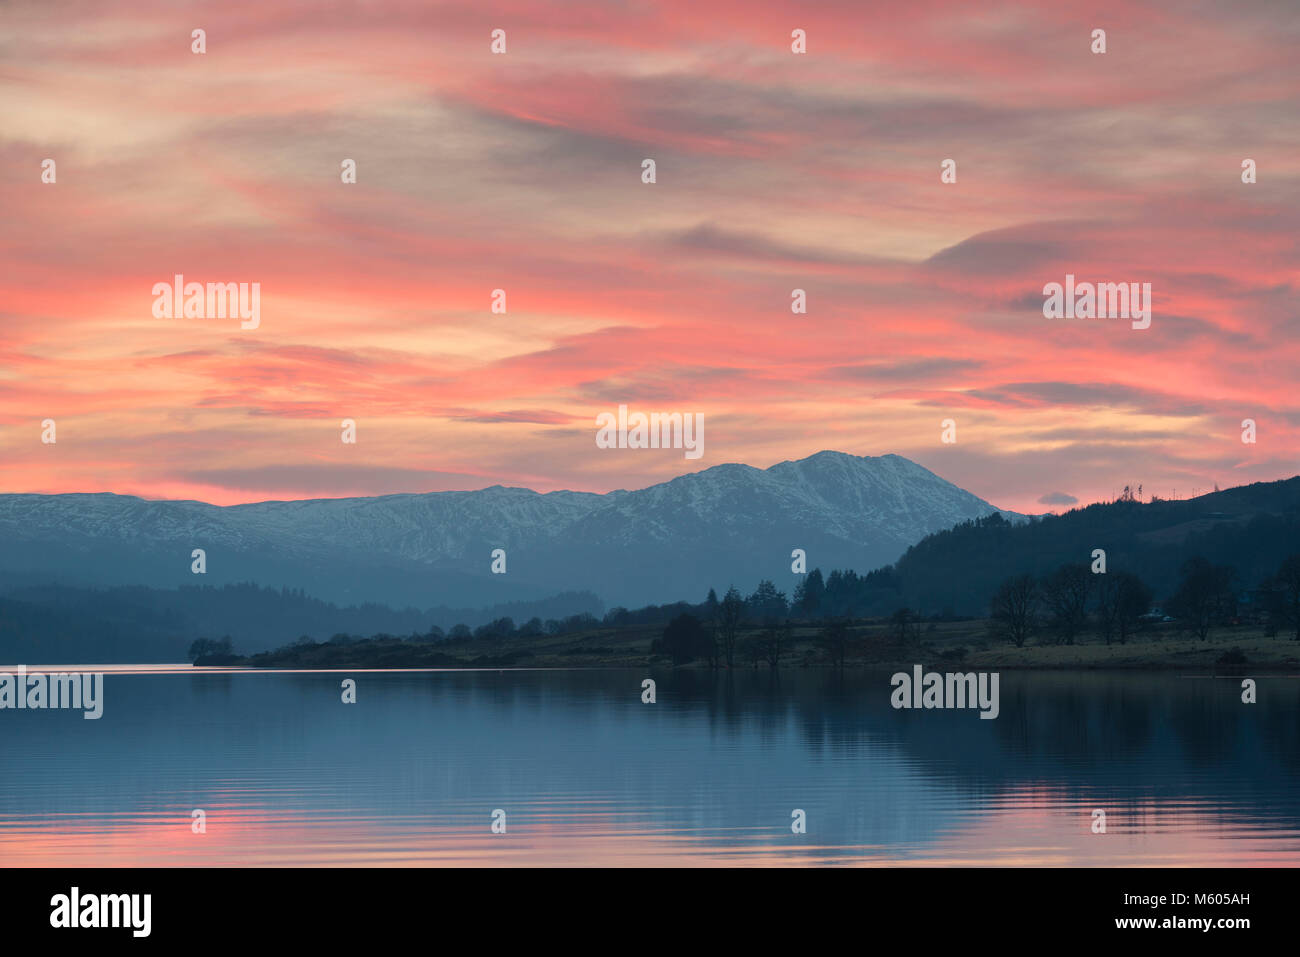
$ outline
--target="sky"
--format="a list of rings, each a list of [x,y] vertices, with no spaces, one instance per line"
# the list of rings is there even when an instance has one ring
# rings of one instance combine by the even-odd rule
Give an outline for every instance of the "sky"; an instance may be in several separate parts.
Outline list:
[[[1291,0],[1157,3],[784,2],[322,2],[318,0],[73,3],[9,1],[0,18],[0,492],[109,492],[220,503],[511,486],[598,491],[641,487],[724,462],[764,467],[824,450],[906,456],[1001,507],[1036,513],[1111,498],[1127,483],[1167,498],[1300,473],[1300,108],[1300,7]],[[1044,286],[1070,274],[1081,281],[1151,283],[1152,325],[1139,331],[1124,319],[1044,318]],[[596,447],[596,417],[618,409],[704,415],[704,453]],[[259,283],[258,328],[227,318],[155,318],[153,288],[181,273],[187,281]],[[791,312],[792,289],[806,291],[807,314]],[[356,422],[356,444],[341,442],[342,420]],[[491,312],[493,289],[506,291],[506,313]],[[1242,160],[1255,160],[1257,182],[1242,183]],[[793,30],[805,30],[807,53],[791,52]],[[955,160],[957,182],[941,182],[943,160]],[[1106,30],[1106,53],[1092,53],[1094,29]],[[205,30],[206,53],[192,52],[192,30]],[[356,183],[341,181],[344,160],[356,161]],[[1256,422],[1256,442],[1242,442],[1243,419]],[[943,420],[956,422],[956,442],[942,442]],[[42,182],[43,160],[55,160],[55,183]],[[641,181],[645,158],[655,160],[655,183]],[[491,52],[496,29],[505,31],[506,53]]]

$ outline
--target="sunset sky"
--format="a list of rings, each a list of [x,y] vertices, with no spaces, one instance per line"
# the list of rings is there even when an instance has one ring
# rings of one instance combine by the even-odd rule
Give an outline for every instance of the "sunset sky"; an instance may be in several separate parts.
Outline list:
[[[0,492],[114,492],[220,503],[506,485],[546,490],[635,488],[729,461],[763,467],[823,450],[906,456],[1001,507],[1036,513],[1110,497],[1128,482],[1165,497],[1300,473],[1300,7],[1295,2],[1093,3],[1087,16],[1045,3],[666,0],[424,3],[268,1],[43,3],[15,0],[0,11]],[[1154,304],[1149,330],[1122,320],[1044,319],[1042,287],[1070,273],[1082,281],[1151,282]],[[261,283],[261,327],[242,331],[237,319],[154,319],[152,287],[178,273],[193,281]],[[595,417],[618,408],[705,415],[704,452],[597,449]],[[807,290],[808,315],[790,313],[793,288]],[[340,442],[341,419],[357,421],[357,445]],[[1242,444],[1242,419],[1257,420],[1258,444]],[[943,419],[957,420],[957,444],[939,442]],[[507,291],[508,314],[489,311],[494,288]],[[790,52],[793,29],[807,31],[807,55]],[[642,159],[656,159],[657,183],[641,183]],[[45,418],[57,421],[57,445],[40,442]],[[1258,163],[1258,183],[1242,184],[1244,158]],[[940,164],[955,159],[957,183],[940,183]],[[57,161],[57,183],[41,183],[43,159]],[[1089,51],[1095,28],[1106,29],[1107,53]],[[357,161],[357,184],[339,181],[346,158]],[[206,30],[207,53],[190,52],[195,28]],[[489,51],[496,28],[506,30],[507,53]]]

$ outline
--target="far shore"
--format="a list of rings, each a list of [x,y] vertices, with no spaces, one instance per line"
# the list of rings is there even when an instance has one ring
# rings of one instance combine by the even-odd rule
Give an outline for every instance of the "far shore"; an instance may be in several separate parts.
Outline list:
[[[1300,643],[1285,635],[1266,636],[1261,628],[1247,625],[1218,628],[1204,642],[1165,626],[1138,633],[1124,643],[1107,643],[1090,633],[1068,645],[1035,638],[1021,647],[990,639],[983,620],[923,623],[902,642],[883,622],[859,623],[851,627],[843,661],[846,668],[910,667],[917,663],[936,670],[1160,670],[1202,674],[1242,674],[1250,672],[1300,672]],[[570,635],[521,638],[426,641],[385,636],[344,642],[300,643],[262,654],[199,657],[197,667],[296,668],[421,668],[674,667],[672,660],[650,650],[663,629],[648,627],[600,630]],[[816,624],[794,623],[788,647],[782,649],[777,669],[839,667],[826,647],[818,641],[821,630]],[[732,668],[770,670],[771,663],[737,654]],[[695,660],[676,667],[708,670],[709,661]]]

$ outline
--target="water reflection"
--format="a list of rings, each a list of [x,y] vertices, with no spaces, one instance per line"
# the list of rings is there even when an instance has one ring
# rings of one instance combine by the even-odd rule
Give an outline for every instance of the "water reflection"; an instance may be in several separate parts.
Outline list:
[[[1300,679],[1259,676],[1259,704],[1241,704],[1239,679],[1140,674],[1002,673],[1000,718],[982,722],[974,711],[895,711],[889,705],[889,675],[796,670],[780,674],[616,671],[357,672],[358,703],[340,703],[340,673],[218,673],[132,668],[107,675],[104,718],[90,722],[71,712],[0,712],[0,743],[7,773],[0,777],[0,862],[11,865],[322,864],[985,864],[1294,864],[1300,861]],[[657,704],[641,704],[641,680],[648,675],[658,682]],[[807,811],[808,833],[791,834],[791,810]],[[491,810],[507,811],[507,834],[491,834]],[[207,812],[207,834],[191,834],[191,810]],[[1090,831],[1095,807],[1106,811],[1107,833]]]

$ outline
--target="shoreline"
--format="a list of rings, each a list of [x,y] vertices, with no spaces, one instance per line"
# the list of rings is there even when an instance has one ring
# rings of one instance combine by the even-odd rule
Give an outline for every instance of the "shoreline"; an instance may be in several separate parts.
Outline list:
[[[1265,637],[1259,630],[1246,627],[1227,629],[1205,641],[1188,637],[1146,635],[1122,645],[1089,640],[1070,645],[1027,644],[1020,648],[990,641],[964,622],[900,644],[864,626],[855,636],[842,666],[836,665],[816,641],[818,629],[797,628],[777,670],[907,669],[918,663],[939,671],[991,671],[1129,672],[1152,671],[1224,676],[1254,673],[1300,673],[1300,642],[1281,636]],[[232,655],[197,659],[195,668],[239,668],[246,671],[279,668],[317,670],[364,669],[532,670],[550,668],[630,668],[677,669],[697,672],[771,670],[768,661],[736,660],[733,667],[712,668],[702,659],[675,665],[669,658],[649,651],[658,630],[646,628],[619,633],[599,631],[577,637],[429,642],[384,638],[341,643],[302,644],[247,656]]]

